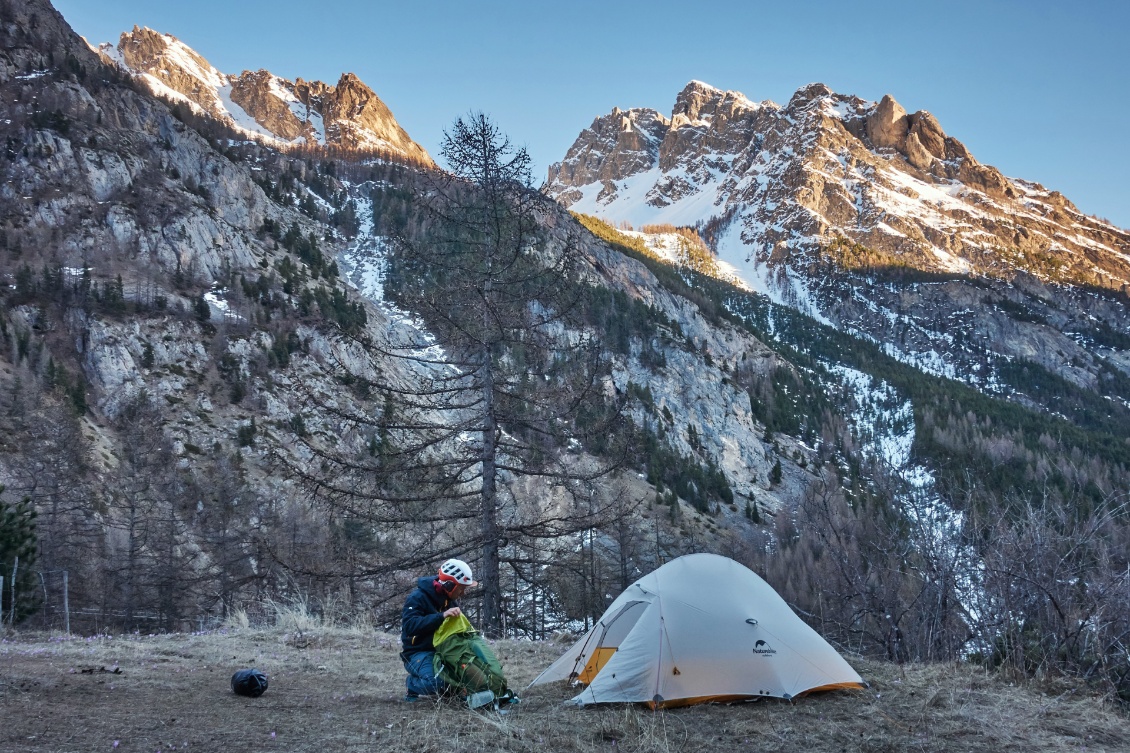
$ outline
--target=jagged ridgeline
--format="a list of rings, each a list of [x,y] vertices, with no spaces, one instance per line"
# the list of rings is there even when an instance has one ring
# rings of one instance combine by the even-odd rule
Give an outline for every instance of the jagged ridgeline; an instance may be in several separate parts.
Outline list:
[[[582,131],[562,161],[550,168],[547,190],[573,210],[643,227],[669,225],[694,228],[717,255],[718,265],[774,300],[810,313],[835,328],[879,342],[889,354],[929,372],[952,377],[994,394],[1014,393],[1015,365],[1030,362],[1081,389],[1125,401],[1126,350],[1119,344],[1130,331],[1126,314],[1130,233],[1101,218],[1088,216],[1060,194],[1031,181],[1008,177],[978,160],[926,110],[908,114],[890,95],[875,103],[814,84],[799,89],[786,105],[754,101],[741,94],[692,81],[677,96],[669,118],[652,109],[613,110]],[[1015,390],[1016,399],[1026,401],[1025,390]]]
[[[0,3],[0,119],[5,119],[0,269],[6,280],[0,324],[0,478],[6,513],[3,557],[35,540],[36,597],[16,602],[25,625],[60,627],[65,572],[73,630],[208,627],[273,599],[302,599],[391,623],[414,577],[448,555],[467,557],[489,585],[468,607],[491,630],[535,637],[594,618],[636,576],[686,551],[718,551],[753,566],[832,639],[893,660],[970,658],[1021,670],[1074,671],[1126,692],[1115,658],[1127,629],[1125,490],[1128,478],[1125,302],[1105,251],[1100,279],[1044,275],[1039,264],[925,268],[867,213],[866,234],[828,233],[801,248],[761,246],[776,302],[731,283],[723,250],[787,203],[770,180],[760,216],[737,201],[716,216],[687,223],[656,217],[642,234],[569,213],[532,189],[519,149],[510,153],[508,180],[489,186],[449,141],[448,174],[413,156],[332,143],[328,121],[342,102],[364,94],[352,80],[307,89],[263,75],[224,77],[157,32],[133,31],[118,53],[150,61],[129,70],[88,48],[46,2]],[[994,200],[1046,203],[1050,218],[1075,217],[1073,208],[1031,184],[1005,184],[948,140],[932,120],[810,89],[791,104],[794,124],[823,123],[862,166],[904,165],[865,186],[873,204],[891,182],[917,180],[915,191],[960,178]],[[723,112],[777,121],[778,112],[695,85],[681,99],[680,121],[620,114],[661,137]],[[209,107],[223,87],[242,88],[247,117],[293,124],[263,92],[291,92],[283,104],[300,124],[283,142]],[[169,106],[141,77],[176,59],[196,61],[161,85],[209,84]],[[767,137],[748,140],[750,165],[769,166],[795,152]],[[888,226],[920,244],[938,239],[908,215]],[[667,180],[655,194],[674,207],[696,188]],[[1079,220],[1095,243],[1121,242],[1104,222]],[[581,170],[565,165],[582,200],[598,201]],[[1044,252],[1036,241],[1015,242],[1027,261]],[[604,198],[633,189],[618,178]]]

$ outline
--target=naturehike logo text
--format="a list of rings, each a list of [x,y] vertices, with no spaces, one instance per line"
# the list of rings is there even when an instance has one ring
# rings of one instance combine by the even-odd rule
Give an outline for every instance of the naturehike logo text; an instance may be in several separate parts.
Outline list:
[[[778,653],[763,640],[757,640],[753,649],[753,653],[761,655],[774,655]]]

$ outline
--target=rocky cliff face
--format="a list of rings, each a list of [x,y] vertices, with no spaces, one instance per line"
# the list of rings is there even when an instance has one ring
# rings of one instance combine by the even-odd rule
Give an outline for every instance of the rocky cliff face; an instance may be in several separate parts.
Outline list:
[[[996,247],[1019,252],[1021,260],[999,259],[999,266],[1025,268],[1024,257],[1044,253],[1062,256],[1058,279],[1085,280],[1116,289],[1130,282],[1125,254],[1130,245],[1130,233],[1081,213],[1066,199],[1031,182],[1005,178],[994,168],[980,164],[956,138],[946,135],[934,117],[924,110],[910,115],[889,95],[877,104],[834,93],[818,83],[800,90],[784,108],[771,102],[754,103],[739,94],[692,82],[678,95],[670,120],[652,110],[618,111],[599,118],[580,135],[562,162],[550,167],[548,189],[574,209],[635,222],[707,223],[731,212],[742,215],[734,224],[748,255],[767,260],[766,248],[785,240],[794,251],[817,247],[840,235],[935,271],[981,270],[995,265],[982,257]]]
[[[328,142],[352,146],[354,148],[390,148],[404,153],[418,160],[428,160],[427,155],[396,122],[391,112],[381,99],[352,73],[344,73],[336,86],[326,88],[319,104],[326,124]]]
[[[268,458],[273,451],[290,453],[296,431],[361,442],[338,427],[301,422],[306,399],[337,391],[319,364],[357,360],[330,337],[315,297],[332,289],[353,313],[365,302],[333,274],[332,253],[343,237],[325,222],[324,200],[302,185],[306,164],[254,143],[232,148],[227,139],[201,133],[105,63],[76,36],[48,2],[0,3],[0,117],[7,147],[0,153],[0,268],[5,296],[0,315],[0,385],[4,442],[0,446],[0,483],[18,499],[27,494],[52,514],[40,519],[41,568],[70,571],[74,598],[86,599],[101,590],[92,562],[116,560],[131,515],[154,527],[158,513],[177,526],[162,554],[126,533],[138,556],[127,569],[155,557],[190,573],[210,570],[259,580],[272,567],[254,551],[252,523],[297,511],[298,485],[273,473]],[[305,320],[280,318],[280,267],[294,270],[287,301],[308,297]],[[194,85],[211,75],[198,59],[186,58],[202,76],[168,77],[206,105],[215,90]],[[159,40],[144,34],[124,53],[136,61],[160,59]],[[223,555],[205,530],[221,516],[231,550]],[[307,261],[294,261],[280,239],[287,230],[303,241]],[[378,338],[388,319],[370,305],[366,318]],[[131,584],[135,606],[153,595],[145,584]],[[348,394],[334,396],[343,407],[353,400]],[[277,185],[285,174],[288,193]],[[407,371],[393,379],[413,380]]]
[[[136,76],[157,95],[187,102],[203,113],[223,120],[238,129],[276,143],[333,146],[355,151],[388,151],[425,164],[432,164],[427,152],[410,138],[381,99],[352,73],[344,73],[335,87],[318,81],[288,81],[263,70],[232,75],[219,72],[209,62],[174,36],[135,26],[133,30],[122,34],[117,45],[101,44],[98,49],[102,57]]]
[[[287,90],[278,85],[274,76],[267,71],[261,70],[255,72],[245,71],[232,80],[231,100],[254,118],[256,122],[272,134],[288,142],[302,141],[310,144],[325,143],[324,127],[319,121],[319,114],[305,102],[302,108],[293,107],[293,100],[287,96]]]
[[[877,103],[835,93],[819,83],[800,89],[784,107],[692,82],[678,96],[669,120],[654,110],[617,111],[597,118],[549,173],[548,191],[572,210],[632,224],[665,223],[697,227],[718,254],[750,287],[839,326],[887,344],[891,352],[917,365],[992,389],[998,363],[1031,359],[1075,384],[1093,386],[1105,363],[1124,364],[1122,350],[1094,343],[1096,328],[1130,334],[1130,323],[1121,306],[1106,303],[1130,291],[1130,232],[1082,213],[1063,196],[1031,181],[1009,178],[977,160],[926,111],[909,114],[889,95]]]
[[[416,325],[382,301],[366,270],[381,263],[383,220],[375,220],[374,186],[398,186],[416,168],[400,164],[322,166],[316,158],[290,159],[272,144],[324,136],[324,143],[385,143],[411,150],[383,103],[353,75],[337,83],[284,82],[264,72],[225,76],[171,38],[139,29],[99,56],[79,40],[44,0],[0,5],[0,120],[6,123],[7,148],[0,154],[0,273],[5,281],[0,323],[0,479],[8,496],[33,495],[43,511],[44,568],[71,572],[72,594],[102,594],[111,604],[154,603],[154,586],[131,581],[138,572],[173,567],[197,588],[166,598],[176,609],[215,614],[281,576],[271,570],[284,560],[322,568],[342,526],[313,511],[301,476],[319,444],[370,458],[374,439],[348,417],[380,410],[357,383],[347,384],[341,374],[380,374],[381,382],[408,391],[424,376],[415,365],[367,354],[334,336],[333,312],[365,313],[362,335],[387,351],[389,339]],[[610,395],[650,385],[652,403],[633,403],[628,412],[640,426],[662,422],[672,450],[722,469],[737,494],[763,511],[779,509],[802,492],[807,472],[794,463],[772,484],[768,476],[776,448],[761,441],[766,427],[753,416],[743,381],[767,372],[777,357],[751,335],[704,321],[693,304],[665,290],[645,268],[590,238],[585,241],[592,283],[619,289],[665,313],[679,329],[651,343],[636,340],[614,359]],[[753,526],[736,504],[711,516],[673,499],[673,509],[687,508],[679,530],[657,523],[674,552],[703,544],[697,536],[721,523],[742,532]],[[608,479],[600,493],[638,501],[656,492],[632,472]],[[124,66],[140,71],[148,85],[194,108],[172,108],[127,80]],[[229,137],[232,126],[272,136],[243,144]],[[389,547],[410,550],[408,531],[364,533],[397,538]],[[138,520],[169,538],[138,543]],[[372,295],[368,301],[339,275],[335,255],[346,273]],[[813,453],[788,436],[777,445],[806,455]],[[540,487],[529,490],[527,502],[547,505]],[[95,571],[108,561],[114,572],[104,583]],[[563,214],[546,221],[560,229],[572,224]],[[641,358],[645,349],[667,363],[660,367]],[[255,122],[231,119],[235,106]]]
[[[303,322],[293,330],[307,355],[294,354],[287,373],[264,374],[261,359],[288,333],[260,321],[260,305],[238,281],[268,280],[287,254],[264,228],[296,226],[301,236],[336,237],[330,244],[351,260],[343,269],[380,263],[381,229],[374,226],[368,186],[334,184],[351,195],[363,218],[358,236],[349,241],[293,206],[310,198],[303,160],[288,175],[297,193],[277,201],[269,177],[289,171],[287,160],[269,150],[251,148],[244,159],[219,153],[208,139],[173,116],[164,104],[112,81],[114,66],[103,68],[109,50],[97,56],[80,43],[81,76],[49,68],[45,50],[8,49],[9,70],[42,69],[33,79],[9,73],[10,100],[50,100],[59,114],[51,123],[34,121],[25,113],[17,125],[27,147],[6,162],[4,199],[12,214],[4,242],[26,248],[47,237],[43,255],[22,257],[38,269],[46,260],[89,277],[94,290],[120,285],[126,304],[144,313],[124,318],[98,311],[76,311],[52,323],[32,309],[17,309],[19,326],[57,331],[81,345],[72,358],[89,386],[87,399],[94,414],[111,423],[142,393],[171,407],[165,430],[184,460],[199,449],[230,441],[234,429],[251,418],[289,425],[316,384],[327,396],[335,390],[313,367],[303,372],[304,359],[349,360],[315,327]],[[648,410],[636,405],[634,419],[643,426],[664,410],[672,417],[667,440],[677,452],[709,460],[723,470],[736,492],[768,511],[782,507],[801,488],[803,473],[787,471],[781,483],[768,482],[775,453],[762,439],[766,426],[751,414],[747,383],[788,365],[750,334],[704,320],[693,303],[670,293],[641,265],[590,239],[586,248],[594,283],[623,291],[674,321],[680,334],[650,343],[634,342],[630,353],[617,358],[614,388],[649,385],[655,402]],[[256,113],[279,134],[301,138],[315,126],[270,91],[281,86],[312,112],[323,114],[327,134],[352,132],[359,140],[392,114],[355,76],[345,75],[336,87],[300,79],[289,86],[264,71],[226,78],[174,39],[140,28],[124,36],[115,54],[132,69],[160,71],[160,83],[222,118],[217,90]],[[717,104],[691,96],[671,120],[634,111],[617,115],[637,128],[618,136],[625,155],[621,170],[679,158],[673,149],[660,156],[654,147],[673,123],[696,122],[741,108],[740,98]],[[382,338],[399,313],[384,308],[375,289],[368,309],[373,337]],[[221,393],[226,382],[241,381],[249,395],[234,403]],[[788,454],[812,454],[792,438],[781,436]],[[664,368],[642,362],[643,350],[661,354]],[[75,39],[56,15],[60,39]],[[571,222],[562,216],[549,223],[563,229]],[[19,261],[4,271],[15,282]],[[363,269],[352,277],[360,284],[367,278]]]

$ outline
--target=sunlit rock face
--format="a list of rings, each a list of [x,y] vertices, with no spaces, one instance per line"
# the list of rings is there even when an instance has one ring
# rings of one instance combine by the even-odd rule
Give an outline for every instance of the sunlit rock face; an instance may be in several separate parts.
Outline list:
[[[103,44],[97,49],[104,60],[116,64],[137,77],[155,93],[168,99],[183,101],[203,113],[222,120],[253,137],[279,143],[328,146],[357,151],[389,151],[425,164],[432,164],[429,155],[402,129],[385,103],[353,73],[344,73],[335,86],[316,81],[282,79],[265,70],[244,71],[238,75],[222,73],[186,44],[171,35],[136,26],[121,35],[117,45]]]
[[[692,81],[678,94],[669,118],[651,109],[616,110],[593,121],[549,173],[546,190],[573,211],[599,216],[615,225],[667,224],[696,227],[716,254],[752,288],[840,327],[883,342],[894,355],[929,369],[990,388],[994,363],[1006,359],[1033,360],[1078,385],[1093,385],[1101,370],[1091,330],[1130,331],[1123,305],[1112,304],[1130,285],[1130,232],[1082,212],[1059,193],[982,164],[926,110],[908,114],[890,94],[875,103],[812,84],[798,90],[784,107]],[[1120,351],[1110,351],[1110,363],[1125,371]]]

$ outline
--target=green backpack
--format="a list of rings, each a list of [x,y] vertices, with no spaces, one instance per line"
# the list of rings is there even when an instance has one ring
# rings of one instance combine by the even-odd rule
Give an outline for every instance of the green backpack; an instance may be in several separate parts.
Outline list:
[[[461,614],[457,618],[446,618],[434,635],[433,641],[435,648],[434,667],[436,676],[451,686],[464,689],[470,693],[491,690],[497,698],[507,695],[507,684],[498,658],[473,627],[467,617]]]

